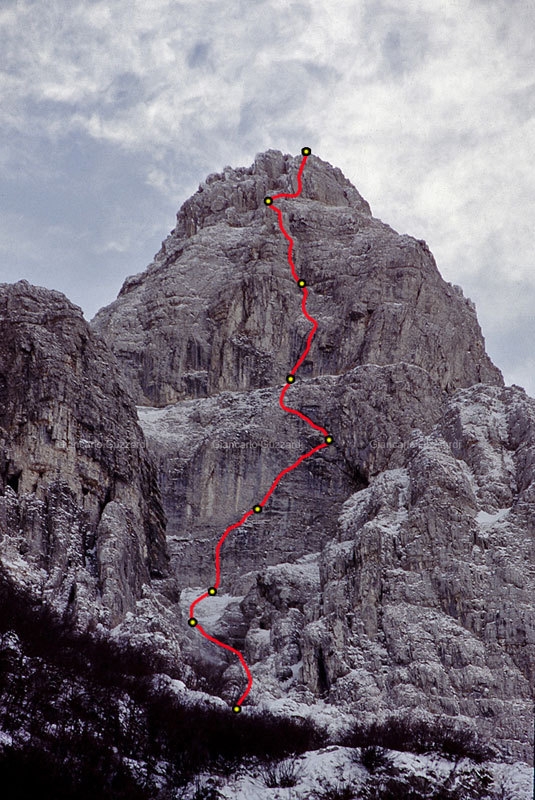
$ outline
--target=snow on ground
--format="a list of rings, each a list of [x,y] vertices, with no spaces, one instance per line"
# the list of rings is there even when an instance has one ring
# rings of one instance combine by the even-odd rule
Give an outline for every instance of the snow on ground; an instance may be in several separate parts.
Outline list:
[[[266,786],[266,768],[258,765],[252,765],[245,773],[236,775],[228,784],[220,789],[222,797],[226,800],[294,800],[301,798],[314,797],[313,792],[329,786],[349,783],[357,785],[365,779],[367,773],[364,768],[352,761],[352,749],[333,746],[310,752],[297,757],[287,759],[282,763],[296,776],[296,786],[287,788]]]
[[[358,749],[330,746],[279,762],[272,771],[276,776],[278,768],[285,769],[295,777],[295,786],[286,788],[266,786],[269,776],[268,767],[253,763],[237,770],[236,775],[223,779],[212,778],[205,776],[198,779],[197,788],[212,779],[225,800],[313,800],[327,795],[328,789],[351,787],[356,793],[370,777],[368,771],[357,761]],[[499,797],[501,791],[507,800],[531,800],[532,769],[523,763],[507,765],[490,762],[478,766],[464,759],[456,764],[436,755],[419,755],[388,751],[387,756],[390,763],[383,774],[392,775],[396,771],[406,776],[421,776],[439,784],[453,773],[458,779],[467,774],[487,769],[495,780],[491,788]]]
[[[512,764],[501,764],[499,763],[491,765],[496,787],[502,785],[504,790],[504,797],[508,800],[532,800],[533,796],[533,768],[522,762]]]
[[[13,742],[12,735],[4,731],[0,730],[0,751],[4,747],[8,747],[12,746]]]
[[[484,511],[480,511],[476,516],[476,520],[481,527],[489,527],[498,521],[504,518],[510,510],[510,507],[506,508],[500,509],[496,512],[491,514]]]
[[[215,626],[231,603],[240,603],[245,597],[218,593],[217,595],[211,596],[197,606],[195,612],[205,629],[210,630]],[[180,605],[182,612],[187,619],[189,616],[189,611],[191,603],[201,595],[206,593],[206,586],[194,588],[189,587],[181,591],[180,601]]]

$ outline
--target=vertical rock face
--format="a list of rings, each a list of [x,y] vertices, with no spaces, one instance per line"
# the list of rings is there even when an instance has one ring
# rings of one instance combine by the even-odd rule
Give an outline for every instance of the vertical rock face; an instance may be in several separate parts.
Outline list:
[[[265,195],[292,190],[299,161],[272,150],[258,156],[250,169],[231,170],[209,177],[177,215],[177,225],[146,272],[126,281],[116,302],[97,313],[92,325],[109,340],[138,403],[159,407],[182,399],[209,396],[225,390],[248,390],[278,384],[304,348],[309,326],[300,312],[299,297],[288,270],[285,241],[278,228],[276,217],[262,202]],[[315,346],[299,374],[311,377],[343,373],[365,363],[386,364],[404,361],[425,368],[446,391],[477,382],[502,383],[501,376],[486,355],[474,308],[459,289],[443,282],[425,242],[402,236],[372,216],[368,205],[340,171],[312,155],[303,174],[303,194],[297,199],[279,202],[297,244],[295,257],[298,272],[313,289],[308,309],[320,322]]]
[[[288,696],[311,704],[317,698],[362,716],[403,712],[464,720],[509,757],[529,758],[535,636],[535,578],[533,468],[535,403],[519,388],[504,389],[501,375],[486,355],[473,304],[443,280],[425,243],[399,234],[371,216],[369,206],[338,170],[312,156],[307,161],[300,198],[278,201],[295,244],[294,263],[310,289],[308,308],[319,323],[314,344],[286,400],[332,432],[335,444],[285,477],[259,519],[255,516],[225,541],[222,553],[222,590],[229,596],[224,611],[209,613],[208,630],[243,649],[256,677],[252,696]],[[157,462],[168,526],[171,567],[187,598],[213,580],[213,549],[223,530],[251,508],[281,469],[318,442],[315,433],[278,408],[278,390],[302,351],[310,328],[300,310],[300,296],[287,268],[286,245],[273,212],[262,203],[265,195],[294,190],[299,160],[271,151],[258,156],[252,167],[211,175],[179,212],[176,226],[147,271],[127,280],[117,300],[99,313],[92,324],[109,341],[138,404],[140,419]]]
[[[59,293],[33,287],[25,282],[0,287],[0,517],[0,550],[3,560],[20,579],[31,575],[57,603],[87,619],[95,615],[94,603],[101,607],[101,620],[114,625],[131,609],[151,575],[160,576],[166,568],[164,521],[155,474],[137,423],[135,407],[121,384],[115,359],[99,336],[90,330],[79,309]]]
[[[368,486],[370,478],[392,463],[400,466],[404,463],[405,443],[412,433],[415,418],[422,430],[430,431],[441,415],[444,404],[443,394],[425,371],[405,364],[388,367],[369,366],[354,369],[342,376],[318,378],[298,382],[287,392],[286,401],[329,428],[337,444],[283,478],[261,517],[253,517],[228,540],[223,551],[223,578],[225,587],[237,587],[241,578],[252,570],[298,558],[318,550],[336,536],[338,515],[346,498]],[[167,534],[173,571],[181,585],[201,584],[213,578],[213,550],[221,532],[264,494],[277,473],[319,442],[317,434],[278,407],[278,389],[265,389],[244,393],[222,393],[215,398],[177,403],[164,409],[139,409],[140,421],[158,464],[163,498],[168,519]],[[355,418],[361,421],[358,427],[351,423]]]

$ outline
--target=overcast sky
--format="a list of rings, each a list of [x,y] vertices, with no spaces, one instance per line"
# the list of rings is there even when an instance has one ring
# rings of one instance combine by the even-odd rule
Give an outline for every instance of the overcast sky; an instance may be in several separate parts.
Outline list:
[[[177,209],[207,175],[226,166],[249,166],[257,153],[271,147],[296,155],[305,144],[322,158],[339,167],[371,204],[373,213],[397,230],[427,240],[445,279],[459,285],[475,302],[489,353],[509,382],[522,385],[535,397],[535,281],[533,240],[535,227],[535,0],[155,0],[0,0],[2,214],[0,224],[0,282],[23,279],[65,292],[89,317],[114,299],[126,276],[143,271],[174,224]]]

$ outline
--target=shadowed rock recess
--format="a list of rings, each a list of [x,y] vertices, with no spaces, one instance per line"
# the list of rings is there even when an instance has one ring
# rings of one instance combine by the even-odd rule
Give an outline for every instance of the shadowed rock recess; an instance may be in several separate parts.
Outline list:
[[[505,759],[530,759],[535,653],[535,403],[520,387],[504,387],[502,376],[486,354],[473,303],[441,278],[427,245],[380,222],[341,171],[312,155],[304,170],[302,196],[278,202],[295,243],[295,267],[310,289],[308,308],[319,326],[309,355],[285,400],[333,433],[334,443],[284,477],[264,509],[228,538],[222,550],[222,584],[218,595],[197,607],[206,630],[243,651],[256,679],[248,703],[284,701],[294,707],[347,712],[364,721],[399,713],[471,727]],[[3,437],[2,555],[22,579],[30,562],[51,592],[69,594],[75,567],[112,619],[139,635],[164,630],[155,647],[172,640],[192,670],[203,664],[224,670],[219,689],[229,701],[243,685],[242,668],[187,628],[188,603],[214,581],[214,547],[223,530],[259,501],[279,471],[322,440],[306,424],[279,409],[278,396],[288,371],[302,352],[311,326],[301,313],[301,293],[290,276],[286,242],[263,196],[293,190],[300,159],[271,150],[258,156],[252,166],[211,175],[179,210],[176,226],[147,270],[126,280],[117,300],[97,314],[89,331],[76,308],[59,295],[19,284],[1,289],[6,333],[1,344]],[[78,519],[69,538],[57,518],[62,487],[62,519]],[[151,457],[147,453],[128,392],[135,402]],[[156,581],[164,572],[168,556],[170,579]],[[160,493],[167,524],[164,542]]]

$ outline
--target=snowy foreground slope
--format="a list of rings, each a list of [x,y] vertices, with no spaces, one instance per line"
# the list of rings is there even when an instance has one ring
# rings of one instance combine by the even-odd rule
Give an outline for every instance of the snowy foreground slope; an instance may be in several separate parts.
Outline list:
[[[23,283],[0,287],[0,475],[0,585],[21,612],[3,615],[0,645],[5,670],[0,701],[0,775],[9,752],[30,762],[40,747],[54,772],[61,730],[107,743],[107,768],[123,776],[126,795],[136,800],[129,780],[158,800],[194,797],[330,798],[372,797],[528,798],[532,758],[533,668],[535,660],[535,403],[519,386],[507,387],[487,355],[472,303],[441,277],[425,242],[400,235],[372,216],[368,205],[340,172],[313,155],[307,164],[301,198],[281,202],[286,226],[294,238],[297,270],[306,280],[319,333],[286,401],[329,430],[335,442],[284,478],[261,514],[248,519],[223,545],[221,591],[197,608],[205,630],[243,652],[255,680],[240,720],[225,716],[245,686],[240,662],[204,640],[187,625],[190,602],[214,582],[213,550],[222,532],[258,501],[279,471],[320,441],[314,432],[279,408],[278,394],[310,331],[288,272],[285,241],[262,201],[265,194],[291,190],[299,160],[268,150],[250,167],[211,175],[179,212],[176,226],[148,270],[127,280],[117,300],[98,314],[90,327],[64,296]],[[31,613],[52,608],[60,625],[120,649],[108,697],[99,652],[74,641],[72,661],[60,664],[48,645],[57,622],[48,620],[37,642]],[[291,751],[280,749],[258,760],[252,729],[308,718],[323,728]],[[221,725],[236,752],[235,762],[210,735]],[[214,722],[196,721],[191,703],[198,700]],[[91,695],[101,710],[106,736],[91,715]],[[81,770],[87,766],[67,747],[64,762]],[[79,727],[66,699],[82,704]],[[195,767],[176,766],[182,749]],[[52,708],[62,708],[62,723],[54,722]],[[180,737],[187,727],[196,747]],[[295,786],[265,786],[285,779]],[[36,708],[33,726],[25,709]]]
[[[266,787],[266,770],[251,770],[251,775],[237,776],[228,783],[218,787],[222,798],[237,800],[313,800],[317,798],[355,797],[382,796],[390,789],[392,797],[403,797],[406,791],[421,792],[421,796],[431,796],[443,786],[459,793],[459,797],[469,798],[479,783],[479,776],[486,774],[490,777],[488,793],[496,791],[495,796],[516,800],[532,800],[532,770],[523,763],[496,766],[492,764],[475,767],[467,761],[453,767],[449,761],[435,757],[417,756],[404,753],[386,752],[386,766],[370,774],[366,768],[355,762],[353,751],[333,746],[283,763],[291,777],[291,782],[296,781],[293,787]],[[218,786],[207,775],[199,780],[200,787]],[[396,784],[391,783],[397,774]]]

